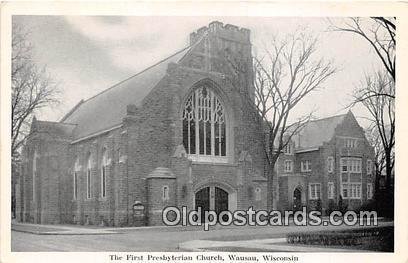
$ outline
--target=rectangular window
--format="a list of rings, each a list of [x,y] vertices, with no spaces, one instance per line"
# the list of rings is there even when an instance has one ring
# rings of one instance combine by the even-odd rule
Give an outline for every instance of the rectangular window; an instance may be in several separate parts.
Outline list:
[[[341,158],[341,183],[340,188],[341,186],[340,192],[343,198],[348,199],[361,199],[361,182],[362,162],[362,158],[349,157]]]
[[[351,167],[350,172],[355,173],[361,173],[362,169],[361,170],[362,162],[361,158],[350,158],[349,161],[351,163]]]
[[[368,183],[367,186],[367,199],[372,199],[373,197],[373,187],[372,183]]]
[[[288,155],[291,155],[293,151],[292,152],[293,148],[292,150],[292,145],[293,144],[289,143],[284,147],[284,153]]]
[[[348,163],[346,158],[342,158],[341,161],[341,171],[343,172],[347,172],[348,170]]]
[[[372,162],[369,158],[367,161],[367,168],[366,166],[367,170],[367,175],[371,175],[372,173]]]
[[[357,165],[356,163],[357,170],[356,171],[357,173],[361,173],[362,171],[362,160],[360,159],[356,159]]]
[[[74,172],[73,179],[73,189],[74,187],[73,196],[74,200],[76,200],[78,196],[78,172]]]
[[[91,198],[92,194],[91,196],[91,171],[89,168],[87,171],[87,197],[88,199]]]
[[[163,201],[169,200],[169,187],[167,186],[163,186],[162,193],[162,197]]]
[[[345,141],[345,145],[343,145],[347,148],[356,148],[357,146],[357,139],[353,138],[346,138]]]
[[[320,199],[320,183],[312,183],[314,184],[309,184],[309,198],[313,200]]]
[[[329,182],[328,185],[328,198],[330,199],[334,199],[334,184],[333,182]]]
[[[312,170],[311,167],[311,161],[307,160],[305,161],[301,161],[301,172],[310,172]]]
[[[287,172],[292,172],[293,170],[293,162],[290,160],[285,160],[284,165],[284,171]]]
[[[106,166],[102,166],[101,175],[101,197],[106,197]]]
[[[345,158],[341,158],[341,170],[342,172],[361,173],[362,169],[361,170],[362,165],[362,161],[361,158],[343,157]]]
[[[348,173],[342,173],[341,176],[341,182],[343,183],[347,183],[349,181],[349,177]]]
[[[347,198],[349,197],[348,192],[349,194],[349,184],[345,183],[347,184],[343,184],[341,185],[342,187],[342,192],[341,190],[342,196],[343,198]]]
[[[334,159],[331,155],[329,158],[328,156],[327,164],[327,168],[329,173],[333,173],[334,167]]]
[[[361,183],[352,183],[348,184],[348,190],[347,197],[351,198],[352,199],[361,199]],[[344,188],[343,189],[344,191]]]

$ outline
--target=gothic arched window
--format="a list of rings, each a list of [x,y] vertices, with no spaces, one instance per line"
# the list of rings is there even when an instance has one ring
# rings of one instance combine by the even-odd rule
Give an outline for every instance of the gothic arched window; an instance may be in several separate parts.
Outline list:
[[[101,167],[101,197],[106,197],[106,192],[107,172],[107,166],[109,165],[108,154],[106,148],[103,148],[102,158]]]
[[[33,200],[35,203],[36,199],[36,189],[37,171],[37,163],[38,155],[37,150],[35,150],[33,155],[32,170],[32,190]]]
[[[78,179],[81,168],[80,164],[79,163],[79,158],[77,157],[75,161],[74,167],[73,180],[73,198],[75,201],[78,197]]]
[[[90,199],[92,196],[92,173],[91,173],[93,166],[93,158],[91,154],[89,154],[87,162],[86,179],[87,198]]]
[[[227,155],[226,136],[226,121],[225,110],[220,99],[218,97],[212,90],[205,86],[201,86],[193,91],[186,101],[183,112],[183,143],[188,155],[222,157]]]

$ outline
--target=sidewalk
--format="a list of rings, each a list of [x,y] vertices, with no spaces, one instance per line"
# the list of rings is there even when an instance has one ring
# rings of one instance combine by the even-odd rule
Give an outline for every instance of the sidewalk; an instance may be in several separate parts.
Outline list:
[[[115,234],[119,234],[120,232],[113,231],[113,229],[105,228],[99,227],[101,228],[93,227],[76,226],[60,225],[44,225],[24,223],[12,222],[11,225],[11,230],[15,231],[28,233],[40,235],[96,235]]]
[[[159,231],[163,232],[180,231],[202,231],[204,228],[204,226],[185,226],[181,225],[171,226],[153,226],[131,227],[104,227],[92,225],[57,225],[59,224],[51,225],[37,224],[25,223],[21,223],[13,221],[11,223],[11,229],[15,231],[28,233],[42,235],[91,235],[114,234],[121,234],[130,231]],[[224,229],[228,229],[235,228],[235,226],[228,226],[214,225],[216,226],[211,226],[211,230]]]
[[[53,225],[33,224],[27,223],[11,222],[11,228],[13,231],[22,232],[40,235],[94,235],[117,234],[121,234],[130,231],[159,231],[163,232],[180,231],[199,231],[203,230],[203,226],[184,226],[180,225],[172,226],[153,226],[131,227],[103,227],[92,225],[84,226],[86,225]],[[218,226],[212,226],[212,229],[218,229],[222,227],[224,229],[230,228],[234,228],[234,226],[225,226],[227,227],[216,225]]]
[[[224,241],[202,240],[197,240],[189,241],[179,244],[179,250],[185,250],[195,252],[220,252],[224,251],[235,252],[318,252],[322,253],[327,252],[335,252],[339,253],[354,252],[360,253],[367,252],[373,252],[371,251],[359,250],[345,249],[325,247],[309,246],[291,245],[286,242],[286,238],[275,238],[273,239],[261,239],[237,241]]]
[[[180,225],[172,226],[154,226],[132,227],[103,227],[92,225],[54,225],[47,225],[24,223],[20,223],[12,220],[11,225],[11,229],[14,231],[22,232],[40,235],[96,235],[119,234],[125,233],[131,231],[158,231],[162,232],[183,231],[203,231],[204,226],[184,226]],[[228,229],[233,229],[237,226],[227,226],[215,225],[210,227],[210,232],[211,230]],[[382,219],[379,219],[379,225],[393,224],[393,222],[383,222]],[[346,226],[340,226],[336,229],[344,228]],[[251,225],[246,227],[251,228]]]

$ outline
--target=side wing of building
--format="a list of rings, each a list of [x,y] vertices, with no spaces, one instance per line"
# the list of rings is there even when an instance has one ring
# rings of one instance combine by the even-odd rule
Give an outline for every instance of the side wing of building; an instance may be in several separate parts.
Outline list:
[[[356,210],[360,209],[372,201],[374,194],[375,174],[374,167],[374,150],[367,140],[364,131],[358,123],[351,111],[346,114],[310,122],[299,136],[294,136],[289,152],[287,148],[280,158],[278,164],[278,172],[279,190],[278,210],[298,210],[305,206],[309,209],[321,210],[325,214],[335,210],[343,210],[347,209]]]

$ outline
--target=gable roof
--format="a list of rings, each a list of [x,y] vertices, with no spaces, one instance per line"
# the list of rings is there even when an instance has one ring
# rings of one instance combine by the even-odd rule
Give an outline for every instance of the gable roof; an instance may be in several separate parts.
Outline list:
[[[297,149],[300,150],[314,148],[321,146],[325,142],[329,142],[334,135],[336,127],[342,122],[347,114],[339,115],[321,119],[310,121],[306,124],[304,128],[297,134],[292,137],[295,143]]]
[[[96,95],[86,100],[79,103],[65,116],[61,120],[62,123],[69,123],[78,125],[73,134],[74,139],[82,138],[117,126],[121,124],[123,118],[126,114],[126,105],[133,104],[140,106],[143,100],[166,74],[168,63],[177,63],[187,54],[191,47],[191,45],[181,50],[152,66],[127,79],[124,80]]]
[[[31,125],[31,129],[30,134],[34,133],[34,131],[37,133],[41,133],[43,132],[49,134],[49,135],[64,138],[70,138],[74,129],[76,128],[76,125],[71,124],[67,123],[54,122],[50,121],[42,121],[38,120],[34,117]]]

